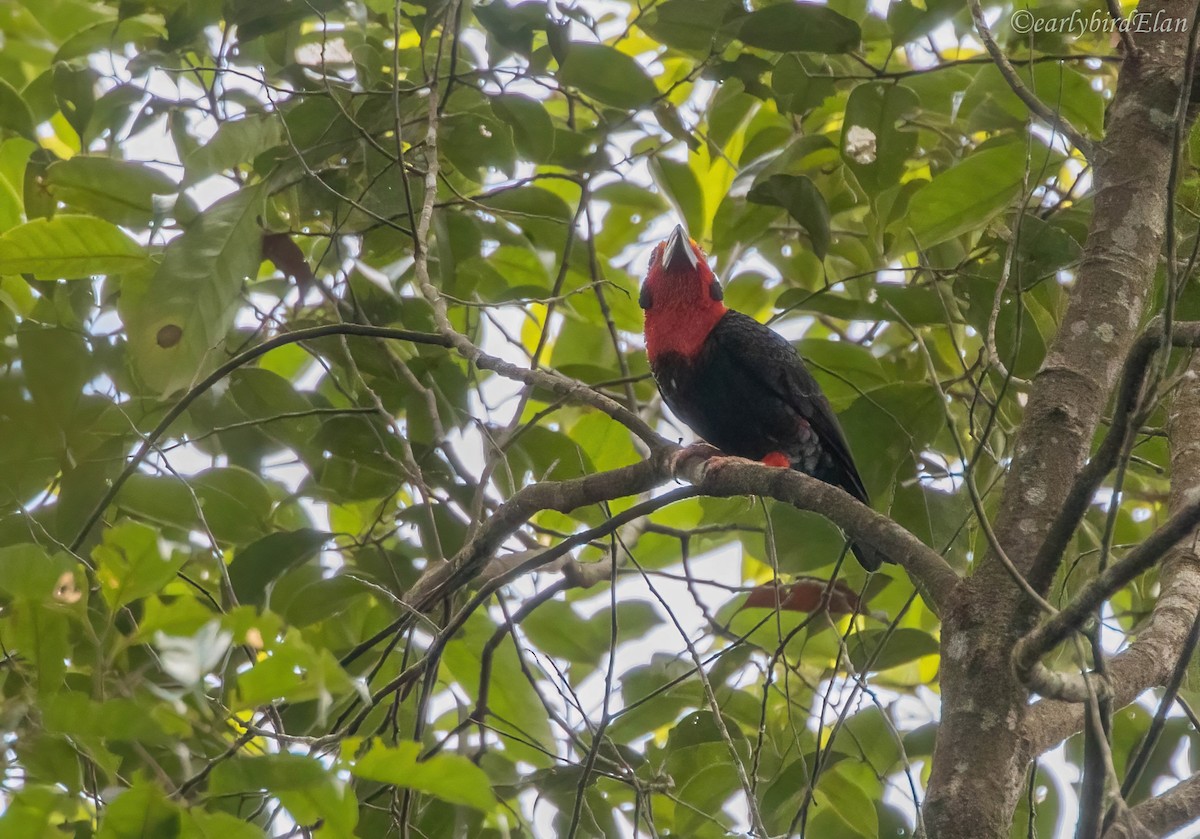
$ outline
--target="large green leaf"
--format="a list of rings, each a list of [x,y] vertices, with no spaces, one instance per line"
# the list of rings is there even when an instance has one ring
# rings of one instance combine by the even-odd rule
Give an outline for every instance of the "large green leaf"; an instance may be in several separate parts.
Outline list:
[[[242,603],[263,603],[270,583],[281,576],[292,567],[313,557],[330,536],[325,532],[308,529],[295,531],[274,533],[267,535],[238,552],[230,566],[229,575],[234,592]]]
[[[41,280],[83,279],[102,274],[118,274],[143,267],[147,259],[142,247],[112,223],[95,217],[80,215],[62,215],[47,219],[37,219],[9,230],[0,237],[0,274],[30,274]]]
[[[847,101],[842,129],[841,150],[844,162],[871,196],[897,183],[918,143],[916,130],[901,130],[900,123],[912,118],[919,108],[918,96],[910,89],[899,84],[863,84],[855,87]]]
[[[151,836],[168,838],[180,835],[181,812],[178,806],[169,800],[163,791],[152,783],[141,780],[106,804],[96,839],[144,839]]]
[[[262,193],[260,187],[246,187],[223,199],[201,214],[182,235],[171,242],[157,271],[125,277],[118,309],[129,333],[129,352],[137,372],[152,390],[165,394],[186,387],[218,362],[217,348],[233,321],[239,292],[247,280],[256,278],[261,260],[261,229],[257,223],[262,210]]]
[[[713,42],[727,14],[738,7],[728,0],[667,0],[653,7],[639,22],[639,26],[659,42],[678,49],[705,53],[713,46]]]
[[[213,795],[242,794],[263,790],[275,795],[298,824],[311,825],[323,819],[326,832],[335,837],[351,837],[359,816],[354,796],[317,760],[296,754],[280,753],[228,760],[218,764],[211,774],[210,790]]]
[[[377,745],[355,762],[352,771],[358,777],[416,790],[452,803],[466,805],[486,812],[492,810],[496,804],[487,775],[467,758],[450,754],[439,754],[422,761],[418,759],[423,747],[417,742],[403,742],[394,747]]]
[[[0,128],[7,129],[31,141],[36,141],[35,127],[32,113],[29,107],[21,96],[6,79],[0,78]]]
[[[658,88],[634,58],[606,44],[572,43],[558,77],[562,82],[576,87],[582,92],[606,104],[621,108],[637,108],[647,104],[658,95]]]
[[[859,45],[862,35],[859,25],[827,6],[807,3],[782,2],[753,11],[742,19],[737,30],[737,37],[748,46],[783,52],[810,52],[834,54],[853,51]]]
[[[44,184],[54,198],[72,207],[123,225],[146,226],[165,211],[169,205],[158,205],[155,196],[173,195],[179,188],[172,179],[162,172],[143,164],[104,157],[78,156],[53,163],[45,171]]]
[[[157,530],[133,521],[124,521],[105,532],[103,543],[93,550],[93,559],[96,565],[96,575],[103,594],[111,609],[116,609],[157,591],[174,577],[186,558],[182,553],[164,559],[159,548]]]
[[[696,174],[686,162],[680,162],[661,156],[655,156],[651,162],[651,171],[657,183],[671,201],[680,217],[682,218],[689,233],[693,238],[703,238],[706,232],[705,227],[706,211],[704,199],[704,193]]]
[[[1034,140],[1030,149],[1022,142],[1012,142],[979,150],[952,167],[942,172],[912,197],[907,216],[895,224],[903,246],[907,247],[914,240],[919,247],[927,248],[966,233],[977,230],[1010,207],[1022,191],[1025,172],[1029,172],[1031,187],[1043,172],[1048,161],[1058,156]]]
[[[755,203],[782,207],[809,235],[812,248],[818,257],[823,259],[827,253],[830,241],[830,212],[824,198],[808,176],[776,174],[754,185],[747,196],[747,200]]]

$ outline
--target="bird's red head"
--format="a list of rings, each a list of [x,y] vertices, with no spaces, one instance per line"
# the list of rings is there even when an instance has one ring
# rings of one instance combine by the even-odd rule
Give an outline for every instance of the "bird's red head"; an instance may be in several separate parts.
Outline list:
[[[687,358],[695,357],[700,351],[709,333],[726,312],[721,286],[708,265],[703,251],[687,235],[682,226],[677,225],[670,237],[655,247],[639,301],[645,312],[645,332],[647,352],[651,360],[667,353],[678,353]]]

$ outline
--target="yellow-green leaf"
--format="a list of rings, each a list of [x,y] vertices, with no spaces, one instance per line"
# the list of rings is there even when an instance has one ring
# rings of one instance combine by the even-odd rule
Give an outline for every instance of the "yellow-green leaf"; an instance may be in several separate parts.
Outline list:
[[[0,274],[33,274],[38,280],[79,279],[96,275],[120,273],[143,265],[148,260],[141,246],[112,223],[91,216],[75,215],[62,215],[47,219],[37,219],[9,230],[0,239]]]

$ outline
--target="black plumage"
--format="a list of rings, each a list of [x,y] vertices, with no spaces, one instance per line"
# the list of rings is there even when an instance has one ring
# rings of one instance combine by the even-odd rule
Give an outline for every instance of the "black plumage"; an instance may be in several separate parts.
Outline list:
[[[708,443],[731,455],[760,460],[774,453],[784,454],[793,468],[839,487],[865,504],[870,502],[839,423],[828,401],[790,342],[766,326],[741,313],[729,309],[715,324],[696,355],[689,357],[677,352],[665,352],[650,360],[662,396],[672,411]],[[884,558],[866,545],[850,546],[863,567],[875,571]]]

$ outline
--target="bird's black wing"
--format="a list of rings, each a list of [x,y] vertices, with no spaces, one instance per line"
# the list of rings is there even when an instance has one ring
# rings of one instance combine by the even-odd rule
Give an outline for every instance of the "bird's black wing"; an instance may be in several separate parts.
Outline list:
[[[794,410],[808,422],[834,463],[833,482],[868,505],[868,495],[855,465],[843,432],[830,404],[790,342],[773,330],[744,314],[731,310],[717,324],[710,335],[712,350],[723,354],[748,378],[756,382]]]

